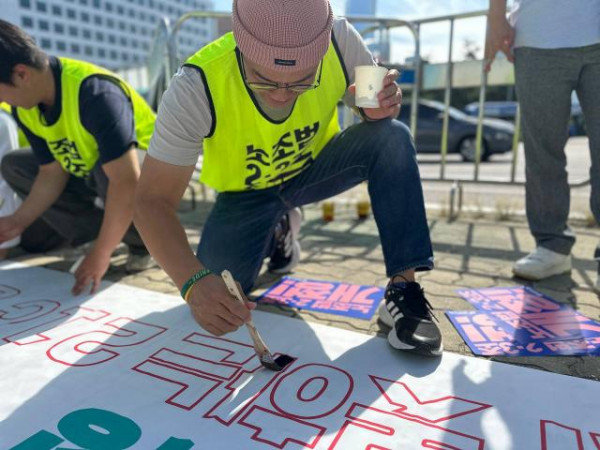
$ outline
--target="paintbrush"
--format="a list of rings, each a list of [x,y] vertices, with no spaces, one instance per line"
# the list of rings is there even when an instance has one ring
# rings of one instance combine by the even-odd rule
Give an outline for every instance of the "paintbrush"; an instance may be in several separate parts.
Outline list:
[[[255,351],[262,365],[267,368],[274,371],[280,371],[295,359],[287,355],[281,355],[276,358],[275,359],[264,342],[251,319],[246,323],[246,326],[254,344]],[[241,304],[245,306],[245,303],[234,279],[228,270],[224,270],[221,274],[227,288],[231,295],[238,300]]]

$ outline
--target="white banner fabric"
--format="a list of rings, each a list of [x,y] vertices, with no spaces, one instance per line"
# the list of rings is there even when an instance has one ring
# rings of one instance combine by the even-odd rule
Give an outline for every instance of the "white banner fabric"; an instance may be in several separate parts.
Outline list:
[[[198,327],[181,298],[117,284],[103,283],[101,292],[93,296],[74,297],[69,293],[74,279],[70,274],[5,262],[0,268],[0,449],[9,449],[205,449],[485,449],[600,449],[600,383],[449,353],[438,359],[421,358],[393,350],[383,339],[258,311],[253,313],[254,322],[272,351],[293,356],[296,360],[279,374],[260,367],[245,329],[217,339]]]

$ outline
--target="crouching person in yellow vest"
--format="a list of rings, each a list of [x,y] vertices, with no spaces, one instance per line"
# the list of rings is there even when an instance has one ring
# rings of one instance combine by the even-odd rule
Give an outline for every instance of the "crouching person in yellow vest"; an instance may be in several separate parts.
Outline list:
[[[110,263],[110,256],[122,240],[129,246],[128,270],[147,269],[153,262],[132,222],[134,196],[139,176],[139,166],[136,149],[146,149],[153,131],[155,117],[153,111],[133,89],[109,71],[85,62],[50,56],[39,49],[31,38],[16,26],[0,19],[0,100],[12,105],[12,115],[30,143],[32,149],[13,151],[2,160],[2,176],[24,201],[12,216],[0,217],[0,243],[21,235],[21,245],[26,251],[43,252],[64,245],[74,246],[94,241],[75,273],[73,293],[77,295],[91,286],[91,292],[95,292]]]
[[[162,101],[156,127],[142,172],[136,202],[136,224],[154,257],[180,288],[198,324],[218,336],[235,330],[250,318],[251,303],[237,304],[218,275],[228,268],[247,295],[252,288],[264,260],[270,257],[270,269],[286,258],[293,264],[297,246],[298,215],[294,208],[334,196],[364,181],[368,181],[373,213],[380,233],[389,284],[379,315],[390,328],[389,343],[395,348],[427,355],[439,355],[442,350],[442,337],[420,285],[415,280],[415,271],[433,269],[433,257],[414,145],[408,129],[396,119],[401,101],[397,70],[389,70],[379,97],[379,107],[362,111],[365,121],[340,132],[336,110],[341,99],[354,107],[354,68],[358,65],[374,65],[373,58],[357,31],[343,19],[334,19],[329,0],[233,0],[233,31],[194,54],[175,76]],[[204,153],[201,179],[219,193],[204,227],[196,256],[192,253],[175,211],[202,149]]]

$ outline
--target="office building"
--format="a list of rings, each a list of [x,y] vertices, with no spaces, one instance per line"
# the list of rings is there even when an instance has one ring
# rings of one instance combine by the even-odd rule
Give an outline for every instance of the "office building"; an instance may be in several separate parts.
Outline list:
[[[203,10],[213,10],[213,3],[209,0],[2,0],[2,18],[20,26],[33,36],[40,47],[51,54],[89,61],[114,70],[144,65],[152,44],[156,28],[161,17],[167,17],[173,22],[185,12]],[[193,53],[214,38],[215,25],[213,20],[205,19],[191,19],[185,23],[178,35],[179,54],[184,56]]]

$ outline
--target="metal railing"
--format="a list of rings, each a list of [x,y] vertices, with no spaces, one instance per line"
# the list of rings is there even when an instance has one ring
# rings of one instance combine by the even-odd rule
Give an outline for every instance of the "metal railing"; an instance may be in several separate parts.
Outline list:
[[[453,58],[455,22],[464,19],[480,17],[487,17],[488,11],[483,10],[462,14],[437,17],[414,21],[418,30],[424,24],[449,22],[450,27],[446,79],[446,84],[444,90],[444,107],[442,133],[440,145],[441,151],[441,160],[439,177],[423,179],[427,181],[439,181],[452,182],[449,195],[450,207],[449,215],[450,221],[459,215],[462,208],[463,190],[462,184],[467,183],[524,186],[526,181],[516,181],[516,171],[518,162],[521,127],[521,111],[520,106],[517,102],[512,145],[512,153],[509,180],[480,180],[480,168],[482,160],[482,151],[484,147],[484,123],[485,107],[488,84],[488,74],[485,70],[486,61],[482,59],[480,69],[480,88],[478,102],[478,110],[474,170],[472,179],[446,178],[446,158],[448,151],[450,110],[453,83],[453,69],[454,65]],[[571,188],[585,187],[590,184],[590,177],[582,181],[569,183]]]
[[[448,150],[448,136],[453,77],[454,28],[457,20],[487,16],[487,10],[483,10],[460,14],[431,18],[415,21],[420,25],[449,21],[450,26],[446,80],[444,99],[443,125],[441,143],[441,154],[442,162],[440,166],[440,178],[432,181],[449,181],[445,178],[446,172],[446,158]],[[481,60],[481,75],[476,139],[476,143],[473,180],[459,180],[466,181],[480,182],[479,176],[483,145],[483,125],[488,78],[488,74],[485,70],[485,60]],[[516,167],[518,159],[518,152],[520,129],[520,110],[517,106],[517,115],[515,119],[515,126],[513,142],[513,158],[511,168],[510,184],[524,184],[516,181]],[[507,184],[506,181],[485,180],[486,183],[499,184]]]
[[[172,27],[170,37],[168,43],[168,50],[169,54],[167,62],[167,68],[171,74],[175,73],[182,61],[179,61],[177,39],[177,34],[185,22],[191,19],[197,18],[201,19],[206,18],[210,19],[229,18],[231,17],[231,13],[226,12],[208,11],[195,11],[186,13],[179,17]]]
[[[446,170],[448,149],[451,101],[453,85],[453,71],[454,63],[453,59],[454,45],[455,23],[458,20],[487,16],[487,10],[443,16],[401,23],[395,24],[393,20],[384,18],[380,19],[379,24],[388,31],[393,27],[404,26],[408,27],[415,39],[415,83],[412,90],[411,121],[411,130],[416,139],[416,129],[418,124],[413,126],[413,122],[417,121],[420,93],[422,66],[420,55],[420,28],[425,24],[444,22],[448,21],[450,26],[446,78],[446,83],[444,89],[444,107],[442,119],[442,132],[440,144],[440,153],[441,157],[439,177],[425,179],[429,181],[457,181],[446,177]],[[484,70],[485,61],[482,61],[479,100],[479,112],[477,120],[477,128],[475,140],[476,147],[475,151],[474,172],[473,180],[459,180],[466,182],[478,182],[507,184],[507,181],[485,180],[479,180],[480,165],[482,160],[484,107],[487,89],[487,74]],[[513,163],[511,169],[510,184],[524,184],[516,181],[516,166],[518,159],[518,152],[520,125],[518,119],[515,124],[515,130],[513,142]],[[361,32],[363,36],[376,30],[375,26]],[[361,17],[355,21],[363,21]],[[521,116],[518,111],[517,119]],[[355,18],[348,17],[349,21]]]
[[[168,65],[169,55],[168,43],[172,34],[172,30],[170,22],[168,18],[164,17],[159,20],[156,29],[148,58],[147,68],[149,84],[148,97],[148,102],[156,111],[163,94],[167,87],[173,73],[170,66]]]

